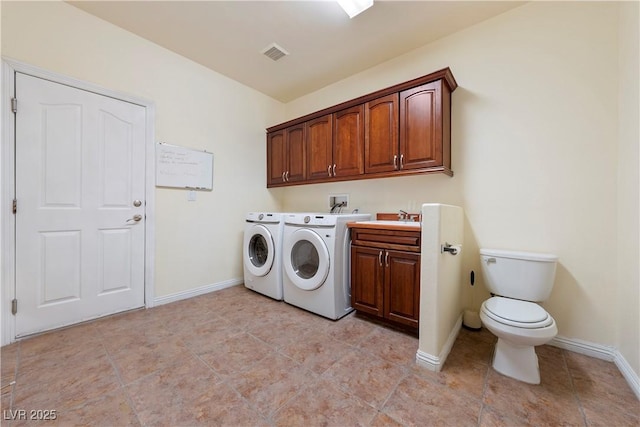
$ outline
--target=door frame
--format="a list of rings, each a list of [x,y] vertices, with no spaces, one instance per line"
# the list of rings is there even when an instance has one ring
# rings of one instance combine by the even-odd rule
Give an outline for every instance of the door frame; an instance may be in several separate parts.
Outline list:
[[[11,106],[11,99],[15,94],[15,71],[79,89],[131,103],[144,107],[146,111],[145,136],[145,196],[146,202],[145,239],[144,294],[145,308],[153,307],[154,295],[155,247],[155,108],[154,102],[135,96],[104,88],[98,85],[53,72],[2,56],[0,92],[1,96],[0,109],[0,231],[0,282],[0,317],[2,326],[0,332],[0,345],[5,345],[16,341],[15,317],[11,312],[11,301],[15,298],[16,284],[15,258],[16,238],[15,229],[16,225],[15,216],[11,211],[15,194],[15,118]]]

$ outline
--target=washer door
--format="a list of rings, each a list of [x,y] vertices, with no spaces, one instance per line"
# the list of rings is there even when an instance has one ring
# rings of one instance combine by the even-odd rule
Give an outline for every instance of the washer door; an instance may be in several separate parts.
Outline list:
[[[244,245],[244,263],[249,272],[258,277],[264,276],[270,272],[274,262],[275,248],[273,237],[267,228],[262,225],[255,225],[245,232]]]
[[[329,252],[325,243],[319,235],[312,230],[303,228],[297,230],[284,241],[284,267],[288,277],[296,287],[308,291],[314,290],[323,285],[328,275],[330,266]]]

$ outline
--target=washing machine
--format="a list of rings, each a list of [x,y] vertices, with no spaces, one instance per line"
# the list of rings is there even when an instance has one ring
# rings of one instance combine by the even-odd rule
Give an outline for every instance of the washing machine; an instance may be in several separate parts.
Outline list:
[[[283,293],[284,301],[290,304],[331,319],[336,320],[352,311],[350,289],[350,240],[347,222],[370,220],[370,214],[297,214],[285,214],[284,222],[282,263],[284,272],[283,277]]]
[[[246,215],[246,222],[244,234],[243,252],[244,282],[245,287],[252,290],[277,300],[283,300],[282,273],[282,243],[284,222],[282,213],[274,213],[252,212]]]

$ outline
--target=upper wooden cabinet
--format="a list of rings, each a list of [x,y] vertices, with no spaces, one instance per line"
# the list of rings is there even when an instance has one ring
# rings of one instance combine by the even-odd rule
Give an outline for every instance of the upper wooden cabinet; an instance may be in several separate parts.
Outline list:
[[[306,178],[306,153],[305,126],[302,124],[292,126],[282,130],[268,134],[267,143],[267,182],[268,186],[279,185],[304,181]]]
[[[356,106],[342,110],[333,114],[333,155],[332,176],[341,178],[346,177],[356,176],[364,173],[364,105],[358,105]]]
[[[398,116],[398,93],[389,95],[376,99],[365,104],[365,173],[391,172],[397,170],[399,165]]]
[[[332,130],[333,120],[332,115],[328,114],[315,119],[311,120],[306,123],[307,162],[308,180],[328,179],[332,176],[333,154],[333,134]]]
[[[422,77],[375,92],[267,129],[267,187],[319,182],[347,180],[439,172],[452,176],[450,139],[451,131],[451,93],[458,86],[450,70],[446,68]]]
[[[285,159],[287,155],[284,130],[279,130],[281,131],[272,132],[267,135],[267,186],[284,183],[284,175],[287,168]]]
[[[443,119],[442,80],[441,80],[400,92],[400,107],[399,111],[400,121],[399,154],[400,152],[399,165],[400,170],[415,169],[421,169],[442,166],[450,167],[449,148],[445,148],[443,142]],[[445,165],[445,150],[447,155]]]
[[[313,119],[305,123],[306,128],[307,166],[307,180],[312,181],[320,180],[324,181],[331,180],[337,177],[343,178],[364,173],[363,159],[364,151],[364,107],[360,105]]]

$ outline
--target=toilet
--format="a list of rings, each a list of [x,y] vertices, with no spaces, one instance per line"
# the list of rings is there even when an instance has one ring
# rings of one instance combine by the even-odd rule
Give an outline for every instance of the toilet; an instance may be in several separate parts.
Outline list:
[[[548,342],[557,335],[557,328],[554,318],[536,303],[546,300],[550,294],[554,284],[557,256],[549,254],[488,249],[480,249],[482,271],[485,283],[492,296],[481,305],[480,317],[484,326],[498,338],[495,348],[492,367],[499,373],[530,384],[540,384],[540,376],[537,356],[534,348]]]

